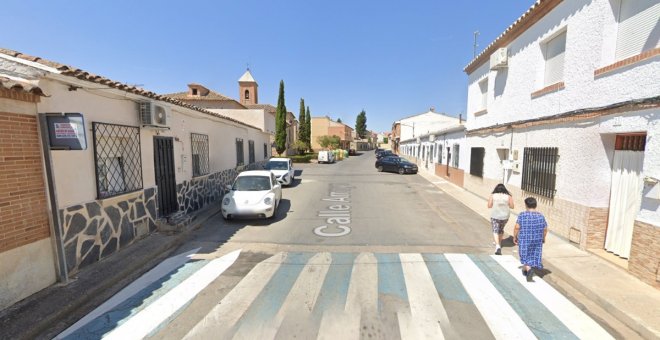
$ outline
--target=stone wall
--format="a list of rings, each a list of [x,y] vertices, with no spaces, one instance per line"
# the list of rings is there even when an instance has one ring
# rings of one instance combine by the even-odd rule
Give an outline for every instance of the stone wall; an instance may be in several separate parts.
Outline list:
[[[177,184],[177,198],[179,206],[179,211],[183,211],[187,214],[198,210],[214,202],[221,200],[225,192],[225,186],[233,183],[239,172],[246,170],[260,170],[267,161],[265,160],[249,164],[244,167],[237,169],[229,169],[208,175],[197,177],[190,180]]]
[[[135,239],[157,229],[155,224],[157,205],[156,199],[157,187],[141,190],[137,192],[103,200],[97,200],[64,208],[59,211],[68,272],[73,273],[90,264],[98,261],[132,243]]]

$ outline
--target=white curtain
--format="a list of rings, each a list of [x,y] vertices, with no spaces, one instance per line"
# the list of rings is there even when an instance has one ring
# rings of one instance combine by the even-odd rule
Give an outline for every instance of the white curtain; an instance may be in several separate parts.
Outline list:
[[[609,218],[605,244],[605,249],[621,257],[628,258],[630,254],[634,223],[635,218],[640,209],[643,184],[642,168],[644,152],[640,151],[615,151],[613,164],[611,196],[610,201]]]

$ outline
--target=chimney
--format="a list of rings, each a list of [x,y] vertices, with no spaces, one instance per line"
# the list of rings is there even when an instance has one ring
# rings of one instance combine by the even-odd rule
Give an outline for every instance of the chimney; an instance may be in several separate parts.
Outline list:
[[[462,114],[459,114],[459,124],[462,124]]]
[[[430,112],[435,112],[435,109],[432,105],[430,108]]]

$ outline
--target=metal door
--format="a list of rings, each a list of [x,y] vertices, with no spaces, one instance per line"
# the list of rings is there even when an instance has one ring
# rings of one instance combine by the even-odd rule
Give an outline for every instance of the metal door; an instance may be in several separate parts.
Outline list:
[[[166,216],[178,210],[174,162],[173,147],[173,139],[169,137],[154,136],[154,160],[155,178],[158,189],[158,208],[160,217]]]

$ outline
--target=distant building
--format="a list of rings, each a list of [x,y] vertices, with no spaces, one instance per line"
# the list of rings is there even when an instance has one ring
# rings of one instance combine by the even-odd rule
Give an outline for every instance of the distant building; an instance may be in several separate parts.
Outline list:
[[[324,136],[338,136],[340,139],[340,148],[345,149],[350,149],[350,144],[354,139],[353,137],[354,129],[345,124],[334,121],[327,116],[321,117],[311,117],[311,148],[316,151],[323,149],[322,148],[318,141],[318,138]]]

